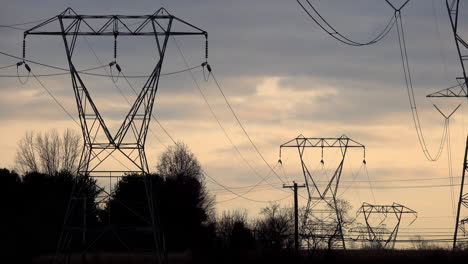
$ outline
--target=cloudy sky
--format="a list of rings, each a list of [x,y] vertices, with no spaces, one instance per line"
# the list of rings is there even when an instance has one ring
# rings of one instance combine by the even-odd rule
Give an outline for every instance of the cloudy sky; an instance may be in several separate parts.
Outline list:
[[[451,192],[458,193],[459,187],[450,188],[446,148],[438,162],[426,161],[419,145],[411,115],[401,62],[396,27],[380,43],[365,47],[351,47],[340,43],[323,32],[301,9],[295,0],[257,0],[137,1],[58,1],[4,0],[0,15],[0,24],[9,25],[49,18],[71,6],[78,14],[151,14],[163,5],[171,13],[209,32],[209,61],[222,88],[248,133],[264,157],[279,177],[270,173],[266,181],[240,199],[207,178],[208,187],[216,196],[218,212],[235,209],[246,209],[252,218],[272,199],[289,206],[292,202],[291,191],[281,188],[283,182],[303,181],[297,152],[289,150],[283,154],[283,168],[277,165],[279,145],[301,134],[307,137],[337,137],[344,134],[366,146],[367,171],[373,184],[369,184],[360,152],[351,150],[343,171],[342,197],[350,201],[355,212],[363,202],[382,204],[401,203],[419,212],[419,219],[410,227],[423,228],[452,228],[454,221]],[[211,78],[205,82],[201,68],[196,68],[193,73],[217,117],[248,164],[237,153],[218,125],[188,72],[161,77],[154,113],[174,139],[185,142],[196,155],[209,176],[240,194],[249,190],[248,186],[258,183],[270,170],[244,135]],[[443,0],[412,0],[402,11],[406,39],[416,98],[424,132],[430,151],[436,152],[443,130],[444,119],[432,106],[433,102],[448,112],[463,101],[458,99],[426,100],[426,94],[454,85],[461,72]],[[0,82],[0,167],[13,168],[17,141],[29,130],[44,131],[51,129],[79,129],[32,78],[23,86],[14,78],[1,77]],[[394,12],[383,0],[327,1],[312,0],[324,17],[341,32],[358,42],[370,39],[383,29]],[[148,38],[123,38],[119,43],[118,61],[127,75],[148,74],[155,62],[155,44]],[[116,129],[129,107],[109,78],[87,78],[89,88],[112,130]],[[27,58],[62,67],[67,67],[65,52],[61,38],[30,36],[27,45]],[[78,39],[76,66],[81,69],[100,65],[88,46],[92,45],[102,63],[112,62],[113,38]],[[466,104],[462,106],[450,122],[454,182],[459,184],[464,147]],[[69,76],[39,77],[72,114],[77,114]],[[312,150],[306,155],[309,168],[323,181],[335,168],[340,157],[337,151],[325,151],[325,167],[321,168],[319,150]],[[204,59],[204,38],[190,36],[176,38],[190,66],[200,65]],[[154,170],[159,154],[172,142],[157,124],[152,124],[147,146],[150,165]],[[22,31],[0,27],[0,51],[16,55],[21,55]],[[170,40],[162,72],[172,72],[186,68],[173,40]],[[136,97],[121,78],[117,84],[131,101]],[[36,74],[58,72],[38,65],[31,65]],[[16,60],[0,55],[0,66],[12,65]],[[16,75],[16,67],[0,70],[0,75]],[[144,80],[132,79],[134,87],[140,87]],[[461,20],[461,31],[468,28],[468,21]],[[462,5],[462,18],[468,10]],[[17,26],[25,29],[35,24]],[[95,73],[105,73],[102,68]],[[393,0],[396,5],[403,1]]]

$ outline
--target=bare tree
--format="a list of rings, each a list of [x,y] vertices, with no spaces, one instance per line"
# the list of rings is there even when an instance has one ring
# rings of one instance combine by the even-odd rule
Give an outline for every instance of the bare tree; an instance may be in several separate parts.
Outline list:
[[[78,163],[82,148],[81,143],[81,137],[74,130],[66,129],[62,137],[62,147],[61,158],[62,164],[61,169],[67,171],[72,172],[77,170]]]
[[[198,161],[194,155],[189,149],[187,145],[181,142],[178,142],[173,146],[168,147],[166,151],[160,156],[159,162],[157,166],[157,170],[159,174],[163,177],[192,178],[195,178],[201,180],[203,175],[201,171],[201,167]]]
[[[283,208],[278,204],[272,204],[260,210],[263,218],[258,219],[256,223],[256,229],[258,238],[263,246],[270,249],[279,250],[293,247],[294,219],[294,215],[291,208]]]
[[[34,134],[32,131],[28,131],[22,139],[18,143],[18,148],[16,154],[15,162],[18,170],[23,173],[28,172],[36,172],[40,170],[38,165],[35,151]]]
[[[241,241],[244,240],[249,240],[249,235],[252,240],[253,238],[248,226],[247,213],[245,210],[237,210],[233,211],[223,211],[222,215],[216,219],[216,223],[217,235],[220,241],[224,247],[229,248],[235,247],[236,242],[242,242],[246,243],[249,241]]]
[[[17,149],[15,162],[18,170],[22,173],[35,172],[45,173],[51,175],[61,171],[75,172],[77,168],[78,159],[81,152],[80,136],[73,130],[67,129],[61,137],[56,130],[51,130],[44,133],[37,133],[30,131],[26,132],[25,136],[18,142],[18,149]]]

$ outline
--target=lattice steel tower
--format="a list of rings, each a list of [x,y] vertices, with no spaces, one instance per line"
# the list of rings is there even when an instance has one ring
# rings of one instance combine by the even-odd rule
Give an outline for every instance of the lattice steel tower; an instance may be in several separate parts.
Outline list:
[[[417,219],[417,212],[403,205],[394,202],[392,205],[377,205],[366,203],[364,202],[357,212],[356,218],[362,214],[365,222],[365,227],[359,226],[350,230],[351,233],[358,233],[357,241],[367,241],[373,243],[380,243],[381,248],[389,248],[394,249],[403,215],[412,214],[414,218],[410,225]],[[370,219],[372,215],[379,215],[384,216],[377,225],[373,224]],[[385,223],[389,215],[394,217],[395,222],[392,229]]]
[[[169,13],[163,8],[150,15],[79,15],[68,7],[64,12],[24,32],[23,58],[25,51],[26,36],[33,35],[61,36],[64,44],[70,72],[84,143],[78,170],[78,176],[97,178],[100,188],[105,195],[98,202],[106,202],[112,193],[113,179],[117,180],[123,175],[127,173],[146,175],[149,171],[145,150],[145,145],[163,62],[169,38],[173,36],[199,35],[204,36],[207,45],[207,32]],[[100,113],[80,73],[74,63],[73,59],[77,37],[114,37],[114,59],[116,55],[117,43],[118,36],[135,37],[148,37],[155,38],[157,61],[136,99],[117,132],[112,134]],[[150,212],[153,234],[156,233],[157,224],[154,219],[154,206],[151,193],[148,193],[148,207]],[[101,177],[108,177],[110,182],[103,184]],[[108,65],[116,67],[120,71],[118,64],[114,61]],[[155,244],[159,243],[155,234]],[[85,231],[81,230],[83,234],[85,240]],[[124,168],[117,168],[118,164]],[[207,47],[205,57],[207,58]]]
[[[459,21],[460,0],[446,0],[446,8],[449,16],[458,55],[462,71],[462,76],[456,78],[458,85],[454,87],[452,87],[427,95],[427,97],[468,98],[467,86],[468,80],[466,71],[468,67],[468,44],[460,34],[458,27]],[[464,192],[465,176],[468,169],[468,136],[467,134],[465,149],[461,182],[460,189],[460,193],[457,206],[457,210],[454,234],[453,243],[453,247],[454,249],[468,245],[466,238],[463,244],[459,239],[459,231],[462,231],[464,236],[468,236],[468,230],[465,229],[465,225],[468,221],[468,193]],[[462,215],[466,215],[463,219]]]
[[[365,163],[365,146],[343,135],[338,138],[307,138],[300,134],[298,137],[285,143],[280,146],[279,160],[281,163],[281,150],[284,148],[295,148],[298,150],[304,179],[308,195],[308,200],[303,217],[301,237],[309,243],[311,239],[314,248],[326,246],[330,248],[346,249],[345,239],[343,233],[343,217],[338,198],[338,189],[345,160],[349,148],[362,148]],[[323,165],[323,151],[327,148],[339,148],[341,155],[341,160],[325,187],[321,187],[318,181],[310,171],[304,156],[305,152],[307,148],[321,149],[322,158],[321,162]]]

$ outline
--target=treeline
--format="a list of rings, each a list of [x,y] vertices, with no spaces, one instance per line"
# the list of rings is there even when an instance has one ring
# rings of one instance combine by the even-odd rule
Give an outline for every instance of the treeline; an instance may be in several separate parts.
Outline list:
[[[3,255],[21,256],[26,258],[39,255],[51,255],[55,253],[63,229],[64,219],[73,188],[80,188],[82,195],[87,197],[85,212],[88,242],[95,240],[99,232],[92,232],[110,224],[119,228],[113,233],[104,234],[89,251],[125,252],[127,249],[148,251],[154,246],[150,236],[152,232],[133,232],[125,231],[125,227],[148,229],[149,225],[144,219],[150,219],[145,191],[145,177],[136,175],[125,176],[118,184],[107,206],[101,208],[97,202],[100,192],[91,178],[81,177],[65,172],[50,175],[34,172],[22,176],[6,169],[0,169],[0,195],[2,215],[0,219],[2,228]],[[281,208],[277,205],[272,205],[264,209],[260,218],[251,222],[244,211],[225,212],[215,217],[213,199],[206,191],[202,182],[196,178],[172,177],[163,177],[157,174],[149,175],[153,197],[157,208],[158,227],[164,235],[166,248],[169,252],[180,252],[189,250],[195,254],[206,251],[230,253],[237,255],[250,250],[259,250],[273,252],[292,249],[293,217],[289,209]],[[82,201],[77,201],[69,226],[81,227],[83,223]],[[81,250],[81,230],[72,234],[76,237],[68,250]]]
[[[252,251],[271,252],[290,251],[293,247],[293,215],[291,210],[274,205],[268,206],[262,210],[260,218],[249,220],[245,211],[224,212],[216,216],[214,198],[207,190],[204,177],[199,162],[185,144],[179,143],[169,148],[160,156],[155,173],[148,175],[126,175],[113,187],[113,191],[108,197],[94,178],[75,175],[72,171],[76,170],[79,147],[78,136],[67,130],[62,137],[53,131],[43,134],[28,133],[19,143],[16,159],[16,164],[20,174],[7,169],[0,169],[1,232],[2,256],[15,256],[26,260],[36,256],[52,256],[58,251],[82,252],[84,250],[91,252],[148,252],[155,247],[150,216],[154,216],[157,236],[165,238],[159,241],[159,248],[165,247],[168,252],[184,252],[194,258],[240,256]],[[153,203],[148,206],[148,197]],[[106,195],[108,200],[101,202]],[[111,227],[107,232],[101,231]]]

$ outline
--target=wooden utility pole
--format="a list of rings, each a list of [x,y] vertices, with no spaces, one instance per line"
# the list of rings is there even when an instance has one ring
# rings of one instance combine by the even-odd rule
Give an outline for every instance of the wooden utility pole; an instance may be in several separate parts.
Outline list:
[[[304,188],[305,186],[304,184],[300,185],[299,185],[294,181],[293,180],[293,185],[283,185],[283,188],[292,188],[294,192],[294,207],[295,227],[295,232],[294,236],[295,246],[295,253],[298,254],[299,248],[299,238],[298,217],[299,219],[298,210],[298,188]]]

